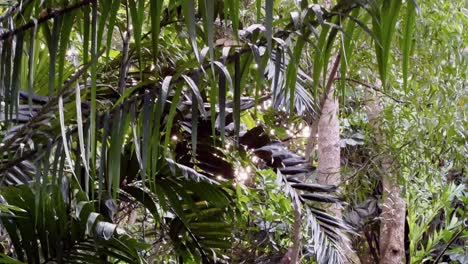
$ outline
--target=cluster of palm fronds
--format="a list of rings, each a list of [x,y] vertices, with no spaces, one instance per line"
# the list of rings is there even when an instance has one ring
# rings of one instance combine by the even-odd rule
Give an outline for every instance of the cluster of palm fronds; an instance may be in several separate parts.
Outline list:
[[[8,232],[14,258],[31,262],[63,261],[73,263],[106,262],[112,259],[128,262],[145,262],[142,252],[149,247],[122,233],[112,222],[118,212],[115,202],[139,201],[155,219],[154,230],[164,225],[174,246],[174,252],[182,259],[213,261],[214,251],[229,247],[232,202],[229,187],[216,181],[216,174],[231,179],[235,176],[229,161],[220,149],[229,137],[237,148],[245,140],[256,141],[260,134],[241,135],[241,112],[271,98],[275,107],[305,116],[317,111],[316,99],[327,79],[327,63],[339,32],[343,32],[343,51],[351,57],[354,32],[366,31],[375,42],[382,78],[385,79],[392,30],[402,1],[340,3],[329,11],[304,1],[291,16],[273,27],[274,0],[257,1],[257,23],[240,29],[242,1],[161,1],[125,0],[38,1],[24,0],[4,8],[0,21],[0,66],[1,130],[0,193],[4,198],[1,204],[16,209],[2,211],[2,225]],[[313,234],[312,251],[321,262],[339,259],[337,228],[348,228],[340,221],[314,207],[310,207],[308,224]],[[256,152],[282,174],[309,173],[310,169],[304,160],[277,145],[255,145]],[[335,188],[303,183],[288,175],[284,181],[290,183],[297,201],[338,202],[335,196],[318,194]],[[301,56],[309,45],[315,52],[312,79],[301,68]],[[221,46],[215,46],[215,33],[228,29],[233,32]],[[365,21],[370,17],[373,22],[372,29],[367,28]],[[342,63],[342,75],[346,73],[346,63]],[[297,190],[309,192],[298,196]]]

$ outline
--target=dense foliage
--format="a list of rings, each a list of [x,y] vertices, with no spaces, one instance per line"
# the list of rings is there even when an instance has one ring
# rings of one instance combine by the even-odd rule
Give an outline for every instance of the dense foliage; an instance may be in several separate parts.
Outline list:
[[[406,255],[409,263],[431,263],[441,261],[466,264],[467,222],[466,157],[468,153],[466,138],[468,96],[466,79],[468,55],[466,31],[468,12],[462,3],[447,1],[373,1],[343,0],[330,7],[306,1],[114,0],[23,0],[0,3],[0,138],[0,263],[288,263],[294,247],[300,247],[301,263],[350,263],[349,248],[353,247],[363,264],[379,261],[379,215],[382,209],[382,171],[378,163],[383,154],[393,158],[392,174],[396,175],[407,203]],[[319,118],[326,95],[333,85],[337,88],[340,105],[342,184],[337,186],[316,183],[316,155],[309,138],[313,123]],[[381,129],[386,143],[376,141],[365,110],[369,93],[378,93],[384,106]],[[329,205],[345,207],[342,219],[330,213]]]

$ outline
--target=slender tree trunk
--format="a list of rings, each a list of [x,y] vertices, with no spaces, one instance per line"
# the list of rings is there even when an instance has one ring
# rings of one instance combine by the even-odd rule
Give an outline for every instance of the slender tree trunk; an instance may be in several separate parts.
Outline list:
[[[334,96],[334,86],[332,81],[335,77],[336,73],[332,67],[329,72],[327,87],[325,87],[322,99],[319,119],[317,127],[318,137],[318,167],[317,182],[321,184],[330,184],[339,186],[341,182],[340,173],[340,150],[339,121],[338,119],[339,105],[337,100]],[[336,216],[341,218],[341,210],[336,204],[331,209],[335,214]],[[333,55],[330,61],[337,65],[330,66],[338,68],[339,58]],[[330,9],[332,6],[332,0],[324,0],[325,8]],[[315,135],[311,135],[311,137],[315,137]]]
[[[315,143],[313,139],[316,137],[316,133],[318,133],[318,165],[317,182],[321,184],[327,184],[339,186],[341,183],[341,176],[340,172],[341,166],[339,119],[339,103],[334,93],[335,89],[333,84],[340,61],[340,55],[331,56],[327,83],[321,102],[320,115],[317,124],[317,129],[313,124],[311,131],[312,134],[310,143]],[[344,251],[345,263],[360,263],[357,256],[345,241],[341,241],[341,246]],[[336,202],[328,209],[337,217],[342,219],[342,206]],[[332,6],[332,0],[325,0],[325,7],[330,10]]]
[[[289,248],[288,252],[284,255],[281,261],[281,264],[293,264],[300,263],[301,239],[301,226],[302,220],[300,204],[294,202],[293,209],[294,207],[294,219],[292,239],[293,245]]]
[[[318,164],[317,183],[340,186],[341,182],[341,175],[340,171],[341,167],[341,161],[339,121],[339,103],[337,99],[334,95],[334,89],[333,82],[339,64],[340,58],[339,56],[333,56],[331,61],[335,63],[329,71],[330,73],[329,78],[322,101],[321,113],[318,122],[317,130],[318,132]],[[345,241],[342,241],[342,248],[344,249],[345,263],[360,263],[358,256],[356,254]],[[328,209],[337,217],[342,219],[342,206],[336,202]],[[310,133],[315,133],[310,137],[314,139],[316,131],[312,128]],[[312,139],[310,142],[315,143]]]
[[[341,166],[339,121],[338,117],[339,113],[339,103],[334,94],[334,86],[333,84],[340,61],[340,55],[331,57],[333,63],[329,71],[329,76],[321,102],[321,107],[320,114],[317,125],[318,137],[318,165],[317,182],[321,184],[327,184],[339,186],[341,183],[341,176],[340,172]],[[355,252],[349,247],[349,242],[341,241],[341,244],[345,258],[345,263],[360,263],[359,259]],[[334,203],[329,210],[337,217],[342,219],[342,208],[340,204]],[[314,128],[310,133],[315,133]],[[310,137],[315,137],[315,134]],[[313,140],[309,142],[315,142]]]
[[[380,218],[381,227],[380,228],[380,264],[398,264],[405,263],[405,247],[404,247],[406,202],[402,196],[402,190],[397,181],[397,176],[392,170],[394,161],[391,156],[387,154],[381,160],[383,193],[382,194],[382,212]],[[386,144],[385,136],[381,130],[381,126],[382,108],[379,103],[379,96],[373,91],[368,91],[367,111],[370,124],[374,131],[376,144],[382,146]]]
[[[318,122],[318,166],[317,183],[324,184],[340,185],[341,181],[340,174],[340,148],[339,123],[338,116],[339,106],[334,94],[334,88],[331,88],[327,95],[326,95]],[[341,217],[341,209],[334,205],[331,209],[337,217]]]

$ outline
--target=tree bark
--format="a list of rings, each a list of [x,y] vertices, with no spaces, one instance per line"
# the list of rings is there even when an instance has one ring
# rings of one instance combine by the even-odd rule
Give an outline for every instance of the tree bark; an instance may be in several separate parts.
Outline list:
[[[298,203],[294,202],[293,209],[294,207],[294,219],[292,239],[293,244],[289,249],[287,253],[283,257],[281,261],[281,264],[294,264],[299,263],[301,256],[300,257],[301,245],[301,227],[302,219],[301,212],[300,203]]]
[[[320,114],[317,125],[318,137],[318,165],[317,182],[321,184],[327,184],[339,186],[341,183],[341,176],[340,172],[341,166],[341,159],[339,121],[338,117],[339,111],[339,103],[334,94],[334,88],[333,84],[340,60],[340,55],[331,57],[333,64],[329,70],[329,75],[323,96],[320,103],[321,107]],[[355,252],[351,249],[348,242],[341,241],[341,246],[344,251],[345,263],[360,263],[359,259]],[[337,217],[342,219],[342,208],[341,204],[335,203],[328,209]],[[311,138],[315,137],[316,130],[312,129],[310,133],[314,133]],[[314,144],[314,139],[308,142]]]
[[[321,184],[330,184],[339,186],[341,182],[340,173],[340,148],[339,123],[338,116],[339,106],[334,94],[334,88],[331,88],[325,98],[321,111],[321,115],[318,121],[318,167],[317,182]],[[331,211],[338,217],[341,217],[341,208],[335,204],[331,207]]]
[[[328,70],[328,78],[326,87],[324,87],[324,92],[320,102],[321,106],[319,119],[315,121],[311,129],[311,137],[309,143],[316,143],[314,139],[318,132],[317,142],[318,140],[318,157],[317,182],[321,184],[327,184],[340,186],[341,182],[341,173],[340,175],[341,163],[340,135],[339,124],[339,103],[334,93],[335,89],[333,84],[340,61],[340,54],[330,57],[330,66]],[[349,246],[347,242],[341,240],[341,246],[344,251],[343,254],[345,256],[344,263],[361,263],[353,250]],[[342,206],[338,203],[334,203],[328,210],[334,214],[338,218],[342,219]],[[332,0],[325,0],[325,7],[329,10],[332,6]],[[316,146],[309,146],[310,149]],[[314,127],[316,124],[317,128]]]
[[[405,200],[402,196],[402,189],[398,184],[396,175],[392,170],[394,161],[391,155],[387,154],[382,157],[380,164],[382,169],[382,185],[383,189],[382,196],[382,212],[380,218],[380,264],[398,264],[405,263],[405,249],[404,245],[405,229],[405,220],[406,204]],[[379,96],[373,91],[367,91],[367,113],[370,125],[374,131],[376,144],[383,146],[387,143],[384,134],[381,130],[382,107],[379,103]],[[380,86],[379,82],[377,85]]]

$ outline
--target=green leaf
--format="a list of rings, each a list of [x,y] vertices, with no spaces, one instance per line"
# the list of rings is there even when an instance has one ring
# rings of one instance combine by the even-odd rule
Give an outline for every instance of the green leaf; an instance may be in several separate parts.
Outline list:
[[[142,145],[143,143],[142,150],[142,177],[143,185],[145,185],[148,168],[147,164],[151,149],[150,142],[150,132],[152,131],[151,122],[152,124],[150,115],[152,111],[152,104],[149,92],[148,90],[145,90],[143,105],[143,115],[142,122],[143,130]],[[150,179],[150,185],[152,182]],[[148,174],[151,176],[151,173]]]
[[[403,42],[402,44],[403,48],[402,53],[402,61],[403,83],[403,87],[406,93],[408,93],[408,72],[410,57],[411,47],[413,39],[412,37],[414,28],[416,13],[416,6],[414,1],[408,1],[407,6],[407,12],[405,17],[404,28]]]
[[[168,116],[167,117],[165,135],[165,143],[164,148],[169,147],[172,134],[172,129],[175,115],[176,115],[177,106],[180,100],[180,98],[183,86],[179,85],[176,89],[175,92],[173,99],[172,97],[171,105]]]
[[[156,110],[154,122],[155,126],[154,125],[153,140],[153,153],[152,160],[159,160],[160,150],[161,119],[163,114],[164,108],[169,90],[169,87],[173,76],[168,76],[164,78],[164,79],[160,90],[156,107]],[[157,170],[157,161],[153,167],[154,170]],[[165,153],[163,150],[162,154],[164,157]]]
[[[108,23],[107,36],[107,40],[106,44],[107,50],[107,56],[109,56],[109,53],[111,49],[111,46],[114,28],[116,21],[117,17],[117,13],[119,9],[121,0],[114,0],[109,2],[113,3],[110,6]]]
[[[18,99],[19,91],[21,84],[21,69],[23,50],[23,32],[19,32],[16,37],[15,54],[13,62],[12,85],[10,104],[10,114],[16,113],[18,116]]]
[[[287,67],[286,76],[286,87],[285,94],[287,94],[288,89],[289,91],[290,107],[289,111],[292,115],[294,112],[295,105],[294,101],[295,97],[295,90],[297,78],[297,74],[299,65],[298,63],[302,54],[302,51],[306,42],[303,38],[298,38],[297,42],[294,48],[293,57],[291,57]]]
[[[223,64],[217,61],[213,62],[219,69],[220,75],[219,73],[218,83],[219,95],[218,99],[219,117],[219,122],[217,125],[220,130],[222,144],[224,144],[225,138],[225,129],[226,123],[225,125],[226,117],[226,79],[228,80],[230,87],[233,87],[232,80],[228,70],[227,69]]]
[[[229,9],[229,14],[231,19],[233,32],[235,37],[238,38],[239,21],[240,13],[239,14],[240,8],[240,2],[242,1],[234,0],[229,0],[224,3],[227,4]]]
[[[279,93],[279,81],[281,73],[281,68],[283,55],[282,51],[278,46],[275,53],[275,66],[274,71],[273,90],[273,104],[276,104],[277,99],[278,100],[277,96]]]
[[[191,88],[192,92],[196,98],[198,106],[198,108],[203,118],[207,116],[206,110],[205,110],[204,106],[204,102],[199,89],[198,88],[197,84],[188,76],[184,74],[183,73],[182,77],[186,82],[189,86]]]
[[[113,109],[117,108],[121,104],[132,95],[136,92],[135,91],[143,87],[145,87],[151,84],[154,84],[154,81],[144,81],[146,82],[141,82],[134,86],[128,89],[125,89],[125,90],[118,100],[114,103]]]
[[[103,124],[102,136],[101,141],[101,151],[100,164],[98,174],[99,197],[99,201],[101,201],[101,198],[104,191],[104,186],[105,182],[104,175],[105,175],[108,162],[107,161],[107,139],[109,135],[109,123],[110,115],[111,114],[107,113],[103,116],[104,121]]]
[[[81,103],[81,97],[79,84],[75,84],[75,96],[76,108],[77,118],[78,132],[79,144],[81,156],[82,161],[85,168],[85,192],[89,194],[89,187],[90,169],[89,169],[87,157],[85,149],[86,147],[84,141],[83,122],[82,118]]]
[[[236,139],[236,145],[237,145],[239,141],[240,125],[240,111],[241,111],[240,107],[241,91],[241,87],[240,87],[242,75],[240,71],[241,71],[240,66],[240,53],[236,51],[234,59],[235,74],[234,81],[234,97],[233,99],[234,103],[233,112],[235,137]]]
[[[90,9],[89,5],[85,5],[82,9],[83,23],[82,22],[83,32],[82,30],[83,38],[83,53],[82,51],[83,57],[83,62],[84,64],[88,63],[89,59],[89,50],[90,30],[91,23],[90,18]]]
[[[11,66],[12,58],[11,60],[12,46],[12,40],[5,40],[2,44],[2,63],[1,61],[2,69],[0,72],[0,77],[1,77],[0,81],[3,82],[4,91],[5,95],[5,107],[4,105],[5,119],[6,121],[11,120],[12,114],[10,110],[10,104],[12,104],[11,85],[11,72],[12,64]]]
[[[60,39],[58,53],[58,84],[61,86],[64,78],[65,59],[66,53],[70,40],[70,36],[74,23],[76,11],[73,11],[68,13],[62,17],[63,21],[61,24],[60,33]]]
[[[215,60],[214,55],[214,32],[213,28],[214,16],[214,0],[202,0],[204,1],[206,10],[205,11],[205,27],[207,31],[207,42],[209,49],[210,59],[211,63]],[[213,73],[214,75],[214,71],[213,69]]]
[[[104,30],[111,8],[112,1],[103,0],[99,0],[94,3],[91,4],[93,10],[95,7],[97,12],[98,5],[100,7],[99,10],[100,11],[99,20],[96,20],[96,28],[97,32],[96,39],[96,47],[98,50],[101,46],[102,36],[104,36]],[[93,13],[92,16],[94,17],[91,19],[97,19],[97,15],[95,18]],[[94,34],[93,32],[93,37],[92,42],[94,38]],[[97,2],[99,2],[99,5],[98,4]],[[94,12],[94,10],[91,11]]]
[[[159,215],[158,208],[150,193],[149,193],[145,190],[139,187],[133,186],[128,186],[125,188],[125,192],[129,193],[129,194],[148,209],[151,213],[157,219],[159,219]]]
[[[402,2],[401,0],[396,0],[394,1],[384,1],[380,9],[379,16],[378,15],[379,21],[373,20],[373,30],[376,36],[380,40],[381,48],[376,42],[375,46],[380,75],[382,83],[382,86],[385,90],[387,82],[387,71],[390,55],[390,50],[394,32],[396,27],[395,27],[399,13]]]
[[[19,261],[3,254],[0,254],[0,262],[6,264],[24,264],[24,262]]]
[[[96,146],[97,138],[96,140],[97,106],[97,70],[98,50],[100,46],[101,37],[98,38],[98,11],[97,2],[92,2],[91,5],[92,16],[91,39],[91,59],[93,62],[91,66],[91,87],[90,100],[91,104],[90,108],[89,129],[89,147],[88,151],[90,152],[90,164],[91,172],[92,174],[96,167]],[[103,12],[106,13],[107,9]]]
[[[199,113],[197,109],[198,100],[195,94],[192,94],[192,101],[191,114],[192,112],[191,121],[191,137],[192,153],[193,163],[195,163],[197,150],[198,130],[198,119]]]
[[[196,31],[195,10],[195,5],[194,0],[184,0],[182,4],[182,9],[183,9],[187,27],[189,32],[189,35],[194,53],[197,61],[199,63],[201,63],[201,58],[198,49],[198,47],[196,39]]]
[[[30,40],[29,44],[28,61],[28,103],[30,111],[31,113],[32,111],[32,99],[33,95],[34,73],[34,67],[35,53],[36,39],[38,24],[37,25],[37,20],[34,21],[35,24],[33,30],[30,31]]]
[[[272,30],[273,16],[273,8],[274,0],[266,0],[265,3],[265,8],[266,20],[265,25],[266,31],[267,45],[268,57],[272,56],[271,55],[272,49],[272,40],[273,34]]]
[[[109,149],[109,159],[107,180],[108,184],[108,192],[113,194],[114,199],[116,197],[118,188],[119,188],[121,175],[121,157],[123,137],[124,135],[123,131],[124,115],[122,107],[120,107],[113,113],[112,122],[111,139]]]
[[[157,63],[159,54],[159,39],[161,19],[162,6],[164,1],[155,0],[151,0],[150,3],[150,7],[151,31],[151,35],[153,54],[153,63],[156,67]]]
[[[56,66],[56,62],[57,48],[59,41],[59,37],[60,31],[59,31],[61,24],[61,17],[55,17],[54,20],[51,38],[51,42],[49,48],[49,55],[50,59],[49,66],[49,96],[53,96],[53,95],[55,91],[55,84]]]
[[[65,116],[64,112],[63,99],[61,95],[58,100],[59,110],[59,116],[61,133],[62,141],[66,158],[67,162],[76,181],[79,182],[76,175],[74,171],[74,164],[71,158],[71,154],[67,140],[67,135],[65,123]]]
[[[135,44],[135,48],[138,56],[139,69],[140,73],[140,80],[144,79],[143,78],[143,59],[141,49],[141,39],[142,31],[144,16],[144,6],[145,0],[128,0],[128,4],[130,12],[132,25],[133,25],[133,32]],[[137,5],[135,1],[138,1],[138,7]]]
[[[346,34],[347,35],[343,34],[341,38],[342,39],[341,44],[341,52],[343,60],[340,64],[340,73],[341,79],[339,84],[341,93],[341,102],[344,106],[345,98],[346,78],[347,70],[350,64],[352,58],[353,52],[353,48],[354,44],[355,36],[359,36],[354,34],[355,33],[356,23],[350,19],[347,23],[345,30]],[[354,9],[349,17],[357,17],[361,9]]]

